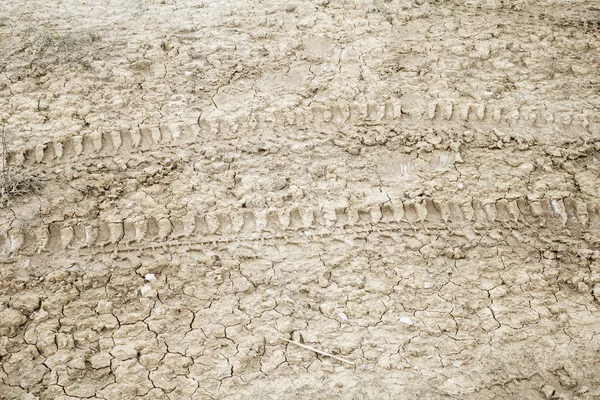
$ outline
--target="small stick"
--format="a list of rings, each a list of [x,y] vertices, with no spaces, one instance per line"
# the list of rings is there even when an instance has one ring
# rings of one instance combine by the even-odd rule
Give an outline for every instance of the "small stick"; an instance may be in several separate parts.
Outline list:
[[[339,361],[353,365],[354,365],[354,363],[350,361],[334,355],[332,354],[321,351],[309,346],[290,340],[284,338],[280,338],[280,339],[306,349],[317,353],[326,356],[333,358]]]

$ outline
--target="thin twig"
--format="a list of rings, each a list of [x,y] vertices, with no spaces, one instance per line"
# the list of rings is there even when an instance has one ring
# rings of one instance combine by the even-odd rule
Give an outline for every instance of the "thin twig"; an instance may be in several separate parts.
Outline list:
[[[339,361],[353,365],[354,365],[354,363],[350,361],[334,355],[332,354],[321,351],[309,346],[290,340],[284,338],[280,338],[280,339],[306,349],[317,353],[326,356],[333,358]]]

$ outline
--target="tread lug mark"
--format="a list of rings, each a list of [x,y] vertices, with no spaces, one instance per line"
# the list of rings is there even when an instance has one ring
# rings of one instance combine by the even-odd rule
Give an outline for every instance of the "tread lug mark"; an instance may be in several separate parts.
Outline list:
[[[434,120],[439,119],[439,114],[438,109],[440,108],[439,103],[440,102],[432,102],[428,104],[428,106],[427,111],[425,117],[428,120]]]
[[[211,135],[213,133],[212,130],[211,124],[207,120],[206,118],[200,118],[198,122],[198,125],[200,129],[201,134],[207,135]]]
[[[153,240],[158,237],[159,231],[159,226],[157,221],[155,217],[150,217],[147,222],[147,236],[149,240]]]
[[[521,122],[524,122],[526,126],[532,126],[532,127],[536,125],[536,121],[538,120],[537,111],[533,109],[530,107],[525,106],[521,106],[519,109],[519,114]]]
[[[348,225],[349,219],[347,213],[347,207],[337,207],[334,209],[335,215],[336,225],[340,226],[341,227]]]
[[[248,210],[243,212],[242,217],[243,215],[243,225],[240,231],[241,234],[247,235],[253,233],[256,229],[256,221],[254,215],[251,211]]]
[[[521,219],[522,221],[520,210],[516,200],[511,200],[507,202],[506,206],[508,214],[512,219],[515,223],[520,221]]]
[[[332,117],[335,119],[332,121],[338,124],[343,124],[350,120],[350,110],[348,105],[346,104],[338,104],[334,107],[336,107],[336,115]],[[333,108],[332,110],[332,116],[333,114]]]
[[[100,231],[99,227],[93,226],[86,226],[85,230],[86,240],[86,246],[89,247],[96,244],[98,240],[100,235]]]
[[[472,200],[470,200],[460,204],[460,208],[462,213],[465,217],[466,222],[467,221],[474,222],[476,218],[476,215]]]
[[[110,244],[116,244],[120,242],[123,237],[124,233],[123,222],[112,222],[108,224],[109,234],[109,240]]]
[[[363,121],[365,119],[364,116],[364,110],[361,104],[355,103],[351,103],[349,107],[350,115],[350,120],[353,125],[356,125],[359,121]]]
[[[294,126],[296,125],[295,114],[294,110],[289,110],[289,109],[285,111],[284,116],[284,126]],[[240,118],[238,118],[238,124],[241,126],[245,125],[242,123],[245,121],[240,121]]]
[[[122,129],[120,133],[121,137],[121,144],[122,148],[128,149],[132,148],[137,147],[134,143],[132,134],[134,130],[134,128],[130,129]]]
[[[452,202],[449,205],[449,220],[452,222],[461,222],[466,220],[466,218],[460,205],[456,203]]]
[[[587,213],[589,220],[589,229],[591,230],[595,230],[600,229],[600,208],[598,204],[592,203],[588,203],[587,206]]]
[[[542,218],[544,219],[544,223],[547,224],[551,224],[552,226],[556,225],[554,223],[559,221],[553,217],[557,216],[554,212],[550,199],[544,198],[539,201],[539,203],[542,209]]]
[[[496,203],[492,200],[486,200],[483,204],[483,209],[488,220],[493,222],[497,220],[498,216],[498,209],[497,211]]]
[[[23,243],[21,252],[25,253],[26,254],[34,254],[36,247],[37,240],[34,233],[23,232]]]
[[[530,200],[529,205],[531,212],[531,214],[536,218],[543,218],[544,216],[544,210],[540,201],[531,201]]]
[[[295,126],[295,119],[294,112],[290,110],[286,110],[283,114],[283,125],[284,127],[291,126]],[[238,117],[238,125],[243,126],[243,121],[240,121]]]
[[[281,227],[282,230],[286,230],[290,228],[291,222],[291,215],[289,211],[290,210],[285,210],[285,211],[279,214],[279,219]]]
[[[62,159],[64,154],[63,143],[62,141],[59,141],[54,143],[54,147],[55,155],[56,159]]]
[[[379,206],[372,206],[369,211],[370,221],[370,223],[376,224],[379,223],[382,219],[381,207]]]
[[[138,147],[146,148],[150,148],[151,147],[153,142],[152,135],[149,128],[145,126],[139,128],[137,128],[133,131],[139,134],[139,143]],[[135,134],[132,134],[132,138],[135,144],[136,139],[137,139]]]
[[[72,248],[77,247],[75,243],[75,229],[71,226],[66,226],[60,229],[60,247],[64,250]]]
[[[178,126],[179,131],[178,135],[183,139],[190,139],[194,137],[195,136],[193,131],[192,128],[194,125],[190,125],[185,123],[183,123]]]
[[[196,215],[194,217],[194,228],[193,235],[196,236],[205,236],[209,234],[208,223],[207,225],[206,220],[204,216]]]
[[[509,126],[514,127],[519,120],[520,115],[518,110],[515,109],[508,112],[503,116],[503,119]]]
[[[219,227],[215,233],[221,235],[227,235],[233,233],[233,228],[231,220],[228,214],[226,213],[217,213],[217,217],[219,222]]]
[[[44,151],[46,147],[46,144],[40,144],[36,146],[34,151],[35,157],[35,163],[40,163],[43,161],[44,155]]]
[[[333,116],[331,112],[331,109],[332,108],[324,106],[326,107],[323,107],[323,122],[327,124],[329,124],[332,122],[333,118]]]
[[[565,227],[567,223],[568,219],[568,216],[562,199],[553,199],[555,200],[551,200],[550,205],[551,205],[554,216],[560,218],[563,227]]]
[[[157,222],[158,231],[157,236],[157,240],[160,241],[164,241],[168,238],[169,238],[173,231],[173,226],[169,218],[163,217],[164,218],[160,218]]]
[[[485,105],[481,104],[478,104],[474,107],[476,108],[475,112],[475,116],[477,121],[483,121],[485,117]]]
[[[50,237],[48,227],[41,227],[37,229],[36,229],[34,233],[36,240],[36,248],[35,250],[38,254],[47,249],[49,243]]]
[[[386,101],[384,105],[384,117],[383,115],[384,120],[390,122],[390,121],[394,121],[396,118],[396,113],[394,103],[390,101]]]
[[[407,200],[403,202],[404,216],[406,221],[412,224],[417,222],[421,220],[419,210],[418,212],[417,206],[417,202],[414,200]]]
[[[391,202],[394,214],[395,222],[399,223],[407,220],[406,219],[404,208],[402,201],[397,200]]]
[[[26,149],[24,152],[24,164],[27,165],[32,165],[36,163],[35,152],[35,148],[31,148],[33,149]]]
[[[84,138],[87,136],[75,136],[72,138],[73,150],[73,157],[78,157],[83,154],[84,154]],[[90,142],[88,146],[93,147]],[[90,141],[89,137],[87,140]]]
[[[310,208],[300,208],[299,211],[301,217],[302,223],[302,228],[308,228],[312,226],[317,222],[313,210]]]
[[[452,119],[455,112],[455,106],[451,101],[447,101],[442,103],[441,114],[441,119],[446,120],[450,120]]]
[[[237,235],[241,232],[243,228],[245,223],[243,214],[239,212],[234,212],[229,215],[229,216],[231,223],[231,229],[233,233]]]
[[[208,232],[208,234],[218,234],[221,224],[220,220],[215,212],[209,212],[205,214],[204,219],[206,221],[206,225]]]
[[[294,122],[296,126],[300,129],[305,129],[307,124],[307,119],[305,115],[304,110],[300,109],[296,109],[295,111],[294,109]]]
[[[82,248],[88,245],[87,240],[87,231],[89,227],[85,224],[81,223],[79,223],[75,225],[74,230],[74,234],[75,238],[74,240],[73,247],[78,248]]]
[[[101,151],[103,147],[103,137],[102,132],[95,131],[86,136],[90,139],[91,145],[89,149],[89,153],[97,153]]]
[[[290,212],[290,222],[289,229],[295,230],[302,229],[304,226],[303,219],[301,214],[298,208],[293,208]]]
[[[357,218],[355,223],[362,224],[370,224],[371,222],[371,218],[370,213],[368,208],[365,208],[361,209],[357,209]]]
[[[279,216],[276,210],[271,210],[267,212],[267,221],[266,225],[265,230],[271,232],[276,232],[282,230],[279,218]]]
[[[489,120],[499,123],[501,121],[502,113],[501,109],[499,106],[493,105],[487,105],[486,108],[486,119]]]
[[[135,240],[138,244],[139,243],[145,238],[149,236],[149,229],[148,222],[144,219],[141,220],[139,220],[134,223],[135,233]]]
[[[396,222],[396,221],[394,213],[394,208],[391,204],[387,203],[381,206],[380,210],[382,217],[381,216],[381,221],[385,223],[392,223]]]
[[[160,143],[162,138],[161,135],[161,133],[159,127],[152,127],[150,128],[149,128],[151,139],[152,137],[152,144],[155,145]]]
[[[94,151],[95,146],[93,142],[92,137],[88,134],[81,136],[81,151],[79,152],[78,153],[76,149],[76,154],[77,156],[84,155],[90,155],[95,152]]]
[[[574,115],[573,124],[575,126],[580,127],[585,130],[589,132],[589,120],[587,115],[584,114]]]
[[[75,145],[76,137],[78,136],[74,136],[69,138],[65,138],[62,142],[62,158],[64,159],[68,159],[72,158],[76,156]]]
[[[121,148],[122,144],[122,140],[121,133],[117,131],[114,131],[110,133],[110,137],[113,149],[113,151],[115,151]]]
[[[567,217],[567,225],[572,226],[579,227],[583,225],[583,224],[579,218],[578,214],[576,210],[575,201],[570,198],[563,199],[564,209],[565,213]]]
[[[180,219],[172,219],[171,222],[172,226],[172,230],[171,237],[175,239],[179,239],[185,236],[185,227],[183,221]]]
[[[6,236],[8,240],[6,241],[8,246],[6,246],[6,250],[9,255],[15,254],[22,248],[25,243],[25,234],[18,230],[11,229]]]
[[[12,165],[18,166],[22,166],[25,162],[25,155],[23,151],[14,151],[16,152],[11,152],[9,155],[9,163]]]
[[[587,207],[585,203],[586,202],[584,202],[580,200],[574,200],[574,204],[575,212],[576,213],[579,220],[584,227],[587,227],[589,224],[589,219]]]
[[[56,159],[58,158],[56,154],[56,146],[54,142],[48,142],[50,143],[46,143],[44,150],[43,148],[43,153],[42,162],[46,163],[50,163]]]
[[[6,232],[0,232],[0,247],[2,250],[0,254],[4,255],[8,254],[8,251],[10,247],[10,240],[8,237],[8,233]]]
[[[485,222],[488,218],[487,214],[484,209],[483,206],[482,202],[478,200],[472,200],[472,205],[474,212],[475,222]]]
[[[337,221],[336,210],[335,212],[335,207],[333,207],[327,206],[329,207],[324,207],[321,209],[320,216],[322,217],[323,225],[326,226],[332,226],[336,225]]]
[[[268,224],[268,219],[267,210],[261,210],[254,213],[255,223],[255,231],[260,232],[264,231]]]
[[[497,201],[496,201],[495,205],[496,213],[496,218],[498,221],[507,222],[513,220],[516,222],[516,218],[513,217],[509,211],[509,202],[505,199],[501,199]]]
[[[182,127],[183,125],[179,123],[175,123],[168,126],[170,134],[172,138],[172,139],[176,141],[181,139],[182,133]]]
[[[378,104],[374,102],[368,102],[367,105],[367,110],[366,119],[372,121],[379,121],[378,116],[379,112],[378,111]]]
[[[361,223],[361,217],[358,209],[354,208],[355,207],[351,207],[346,209],[346,214],[348,223],[346,225],[351,226],[356,225]]]
[[[54,251],[60,248],[61,244],[61,239],[60,228],[55,224],[51,224],[48,228],[48,237],[49,235],[48,242],[46,248],[51,251]]]
[[[202,131],[199,125],[196,123],[197,124],[193,124],[189,125],[190,130],[191,134],[191,138],[193,138],[201,136]]]
[[[424,200],[426,213],[426,221],[438,223],[446,219],[442,217],[439,205],[433,200],[429,198]]]
[[[128,245],[136,241],[136,236],[135,221],[134,221],[130,219],[126,219],[123,221],[123,225],[124,233],[122,241],[127,245]]]
[[[101,141],[101,149],[96,151],[100,153],[100,150],[104,150],[103,154],[112,153],[116,150],[115,149],[113,145],[112,136],[112,132],[105,132],[100,135]]]
[[[458,108],[458,117],[460,121],[468,121],[469,119],[470,110],[471,106],[470,104],[461,104]]]
[[[183,236],[188,237],[192,236],[194,233],[196,226],[196,219],[197,215],[194,211],[190,211],[182,217],[181,222],[182,220],[183,230]]]

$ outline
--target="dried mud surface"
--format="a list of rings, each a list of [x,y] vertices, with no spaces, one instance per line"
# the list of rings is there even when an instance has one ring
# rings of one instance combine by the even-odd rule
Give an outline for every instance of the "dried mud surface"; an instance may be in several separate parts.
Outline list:
[[[0,212],[0,399],[516,399],[599,399],[600,390],[600,1],[405,1],[401,0],[235,1],[4,1],[0,10],[0,117],[5,131],[9,179],[17,179],[19,196],[3,196]],[[299,347],[284,338],[347,359],[351,364]]]

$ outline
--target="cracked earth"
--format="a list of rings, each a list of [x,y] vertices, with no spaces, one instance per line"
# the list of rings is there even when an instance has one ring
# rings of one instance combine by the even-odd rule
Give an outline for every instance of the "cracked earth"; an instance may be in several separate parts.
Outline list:
[[[0,213],[0,399],[508,399],[600,399],[600,2],[575,0],[509,1],[346,0],[276,1],[104,0],[55,2],[4,0],[0,9],[0,112],[8,177],[39,185],[2,198]]]

